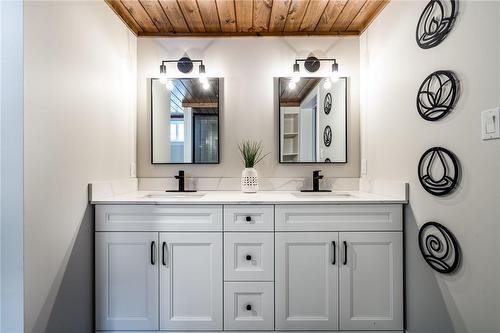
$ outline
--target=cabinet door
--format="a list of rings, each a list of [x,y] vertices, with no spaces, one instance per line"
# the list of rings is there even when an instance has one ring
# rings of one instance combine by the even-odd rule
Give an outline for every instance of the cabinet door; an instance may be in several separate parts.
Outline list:
[[[160,233],[161,252],[160,283],[160,329],[165,330],[222,330],[222,287],[223,283],[222,260],[222,233]]]
[[[402,232],[346,232],[338,234],[341,246],[340,287],[340,330],[403,330],[403,285]]]
[[[300,233],[276,233],[275,239],[276,301],[276,330],[338,330],[338,232]]]
[[[158,233],[152,232],[104,232],[95,234],[95,254],[96,330],[158,330]]]

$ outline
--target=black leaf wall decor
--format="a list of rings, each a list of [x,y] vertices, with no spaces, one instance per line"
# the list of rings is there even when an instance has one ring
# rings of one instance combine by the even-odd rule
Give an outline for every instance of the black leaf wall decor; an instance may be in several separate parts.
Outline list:
[[[332,134],[331,127],[327,125],[324,130],[323,137],[324,141],[324,145],[327,147],[329,147],[331,145],[332,139]]]
[[[436,121],[444,117],[452,111],[459,97],[459,83],[457,77],[452,71],[444,70],[440,70],[429,75],[422,83],[417,94],[416,105],[418,112],[422,118],[428,121]]]
[[[420,159],[418,166],[418,174],[419,180],[423,188],[429,193],[436,196],[443,196],[452,192],[458,183],[460,174],[460,167],[457,157],[450,151],[441,147],[434,147],[427,150]]]
[[[332,107],[332,97],[331,93],[327,93],[325,96],[324,101],[324,111],[327,116],[330,112]]]
[[[441,273],[452,273],[458,268],[461,258],[461,253],[459,245],[453,234],[444,226],[436,222],[426,222],[420,229],[418,237],[419,247],[422,254],[426,262],[435,270]]]
[[[416,30],[416,41],[420,48],[427,49],[437,46],[444,40],[452,29],[458,13],[458,0],[431,0],[424,9],[419,19]]]

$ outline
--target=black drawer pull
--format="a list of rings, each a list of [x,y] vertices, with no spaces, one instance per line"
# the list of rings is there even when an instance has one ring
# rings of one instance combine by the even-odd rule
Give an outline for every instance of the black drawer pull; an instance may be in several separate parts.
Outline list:
[[[150,247],[150,261],[151,265],[155,265],[155,256],[154,254],[155,250],[154,252],[155,246],[155,241],[152,241]]]
[[[245,259],[248,261],[252,260],[252,256],[250,255],[246,255]]]
[[[335,265],[336,263],[336,242],[334,241],[332,241],[333,253],[332,265]]]
[[[347,263],[347,242],[345,241],[343,241],[344,249],[344,260],[343,265],[346,265]]]
[[[253,310],[252,309],[252,306],[249,304],[246,305],[246,310],[249,311]]]
[[[163,242],[162,245],[162,263],[165,267],[166,266],[165,253],[167,248],[166,245],[167,245],[166,242]]]
[[[251,222],[252,220],[251,216],[246,216],[245,220],[247,221],[245,222]]]

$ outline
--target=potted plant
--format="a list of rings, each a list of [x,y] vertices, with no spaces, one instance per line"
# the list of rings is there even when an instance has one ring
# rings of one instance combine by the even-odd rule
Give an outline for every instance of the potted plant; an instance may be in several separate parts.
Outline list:
[[[242,192],[247,193],[253,193],[257,192],[259,188],[258,183],[258,175],[257,171],[254,167],[264,158],[270,153],[263,154],[263,146],[261,142],[257,142],[249,140],[245,140],[238,144],[238,148],[241,154],[243,161],[245,165],[245,169],[242,171],[241,182],[241,186]]]

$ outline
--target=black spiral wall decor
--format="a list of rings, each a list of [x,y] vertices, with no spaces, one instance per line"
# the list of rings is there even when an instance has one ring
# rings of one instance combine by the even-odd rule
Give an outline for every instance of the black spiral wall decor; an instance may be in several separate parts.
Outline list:
[[[458,160],[452,152],[442,147],[434,147],[427,150],[420,159],[418,166],[418,174],[419,180],[423,188],[429,193],[436,196],[443,196],[448,194],[454,190],[459,180],[460,168]]]
[[[422,118],[428,121],[436,121],[444,117],[452,111],[458,99],[459,93],[459,83],[457,77],[452,71],[444,70],[440,70],[431,74],[422,82],[417,95],[416,104],[418,112]]]
[[[324,111],[327,116],[330,112],[332,107],[332,97],[331,93],[327,93],[325,96],[324,101]]]
[[[416,41],[420,48],[427,49],[437,46],[444,40],[452,29],[458,13],[458,0],[431,0],[424,9],[419,19],[416,30]]]
[[[441,273],[452,273],[457,269],[460,263],[461,254],[459,245],[453,234],[444,226],[436,222],[426,222],[420,229],[418,237],[419,247],[422,254],[426,262],[435,270]]]
[[[332,134],[331,127],[327,125],[324,130],[323,137],[324,143],[326,147],[329,147],[331,145],[332,139]]]

